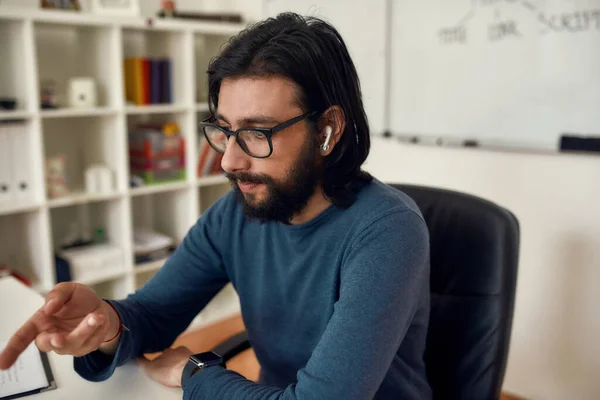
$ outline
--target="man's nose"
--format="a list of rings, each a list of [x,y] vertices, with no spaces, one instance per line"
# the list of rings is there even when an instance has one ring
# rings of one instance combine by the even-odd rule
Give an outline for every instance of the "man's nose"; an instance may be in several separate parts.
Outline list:
[[[224,171],[228,173],[233,173],[249,169],[250,165],[250,157],[242,149],[237,142],[234,136],[230,136],[227,141],[226,149],[221,161],[221,165]]]

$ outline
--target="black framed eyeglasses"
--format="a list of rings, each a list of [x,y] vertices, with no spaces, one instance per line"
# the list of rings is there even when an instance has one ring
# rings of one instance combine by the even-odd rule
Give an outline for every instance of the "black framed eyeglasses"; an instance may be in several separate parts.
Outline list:
[[[244,152],[254,158],[267,158],[273,153],[272,135],[285,129],[307,118],[314,116],[316,112],[312,111],[283,122],[271,128],[251,127],[253,128],[243,128],[233,131],[227,128],[222,127],[215,123],[216,117],[212,116],[198,124],[211,147],[218,152],[223,153],[225,152],[229,137],[234,136],[237,142]]]

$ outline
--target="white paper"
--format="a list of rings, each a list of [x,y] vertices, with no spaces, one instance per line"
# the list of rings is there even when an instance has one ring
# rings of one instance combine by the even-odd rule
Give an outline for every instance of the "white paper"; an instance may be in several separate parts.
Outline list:
[[[20,356],[14,365],[6,371],[0,369],[0,399],[11,395],[23,393],[38,389],[49,387],[49,384],[38,348],[32,343]],[[6,345],[6,343],[0,343],[0,352]]]

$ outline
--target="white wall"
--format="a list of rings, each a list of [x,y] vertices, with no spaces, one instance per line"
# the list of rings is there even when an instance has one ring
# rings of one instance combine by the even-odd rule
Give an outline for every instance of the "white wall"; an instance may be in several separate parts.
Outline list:
[[[504,389],[532,399],[557,400],[569,399],[600,400],[600,156],[522,154],[463,149],[429,147],[404,144],[375,137],[371,154],[365,168],[383,181],[427,185],[462,191],[483,197],[510,209],[518,217],[521,227],[520,265],[512,339]]]
[[[372,133],[380,134],[387,128],[386,113],[386,77],[387,73],[386,56],[386,15],[389,11],[388,0],[320,0],[269,0],[264,7],[267,16],[274,16],[280,13],[289,11],[298,13],[302,15],[322,18],[335,26],[342,36],[346,44],[362,83],[361,87],[362,97]]]

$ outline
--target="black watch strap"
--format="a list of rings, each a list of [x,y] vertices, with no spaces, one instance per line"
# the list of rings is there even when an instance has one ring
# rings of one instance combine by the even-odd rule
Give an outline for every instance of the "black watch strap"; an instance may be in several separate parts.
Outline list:
[[[184,388],[187,382],[191,377],[196,370],[200,368],[192,362],[189,359],[184,368],[181,381],[181,387]]]
[[[186,364],[183,371],[181,379],[181,385],[184,389],[188,381],[197,370],[204,369],[213,366],[220,366],[225,367],[225,363],[222,357],[217,354],[213,352],[207,352],[191,355]]]

